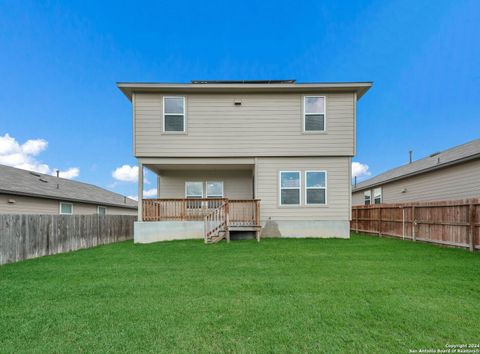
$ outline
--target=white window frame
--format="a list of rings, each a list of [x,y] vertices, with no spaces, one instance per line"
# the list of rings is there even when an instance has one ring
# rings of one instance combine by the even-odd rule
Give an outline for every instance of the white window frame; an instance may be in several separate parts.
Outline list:
[[[326,133],[327,131],[327,116],[326,112],[327,102],[327,97],[325,96],[311,95],[306,95],[304,96],[303,97],[303,122],[302,127],[303,133],[310,134],[317,134]],[[307,114],[310,115],[319,114],[323,114],[324,116],[324,129],[322,130],[306,130],[305,127],[306,123],[306,119],[305,119]],[[315,112],[317,113],[311,112],[306,112],[306,99],[309,98],[323,98],[324,102],[324,112]]]
[[[372,191],[370,190],[366,190],[368,191],[364,191],[363,196],[363,205],[372,205]],[[366,204],[366,199],[365,201],[366,193],[368,193],[369,197],[369,204]]]
[[[296,207],[300,206],[302,202],[302,197],[301,199],[302,193],[301,194],[302,186],[302,175],[301,171],[295,170],[281,170],[283,171],[279,171],[278,178],[278,192],[279,204],[280,206],[289,207]],[[299,203],[297,204],[282,204],[282,189],[298,189],[299,191]],[[299,186],[297,187],[282,187],[282,173],[298,173],[299,179]]]
[[[306,170],[304,179],[305,181],[305,194],[304,198],[305,202],[305,205],[318,206],[326,206],[328,203],[328,175],[326,170]],[[325,187],[308,187],[308,183],[307,174],[312,172],[317,172],[326,174],[325,175]],[[325,191],[325,203],[308,203],[307,192],[310,189],[324,189]]]
[[[187,193],[187,184],[190,183],[200,183],[202,186],[202,195],[200,196],[196,196],[190,195],[191,199],[203,199],[205,196],[206,191],[205,191],[204,187],[206,187],[203,181],[185,181],[185,198],[188,199],[189,197],[189,195]]]
[[[65,202],[59,202],[59,215],[73,215],[74,211],[74,210],[73,207],[74,209],[73,203]],[[71,213],[62,213],[62,204],[67,204],[71,206]]]
[[[107,207],[103,206],[97,206],[97,215],[101,215],[100,212],[100,208],[106,209],[105,210],[105,214],[103,215],[107,215]]]
[[[382,187],[376,187],[378,188],[374,188],[372,192],[372,196],[373,202],[372,204],[377,204],[375,201],[377,198],[375,198],[375,190],[380,190],[380,203],[378,203],[378,204],[382,204],[383,198],[383,192]]]
[[[186,97],[184,96],[163,96],[163,109],[162,130],[164,134],[182,134],[186,133],[186,127],[187,123],[186,114]],[[165,128],[165,117],[166,115],[179,116],[183,116],[183,131],[166,131]],[[165,112],[166,106],[165,101],[170,98],[175,99],[182,98],[183,100],[183,113],[167,113]]]
[[[212,180],[205,182],[205,197],[207,198],[224,198],[224,181]],[[219,197],[218,196],[210,197],[208,193],[208,183],[221,183],[222,187],[222,195]]]

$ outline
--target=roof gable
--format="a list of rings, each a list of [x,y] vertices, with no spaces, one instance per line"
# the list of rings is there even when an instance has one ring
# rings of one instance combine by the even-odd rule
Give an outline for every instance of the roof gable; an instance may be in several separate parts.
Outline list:
[[[477,139],[459,146],[454,147],[441,152],[432,154],[426,157],[413,162],[387,171],[370,179],[358,183],[353,189],[354,192],[362,190],[388,182],[408,177],[414,175],[445,167],[468,160],[476,158],[480,158],[480,139]]]
[[[3,165],[0,165],[0,192],[4,193],[39,197],[44,198],[73,201],[95,204],[106,205],[135,209],[137,206],[137,202],[120,194],[114,193],[94,185],[34,172]]]

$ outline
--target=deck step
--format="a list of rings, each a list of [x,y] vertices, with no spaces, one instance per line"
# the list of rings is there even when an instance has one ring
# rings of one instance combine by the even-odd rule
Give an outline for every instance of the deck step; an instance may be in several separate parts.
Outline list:
[[[220,241],[225,238],[226,234],[226,232],[219,232],[219,234],[214,236],[210,236],[207,240],[207,243],[216,243]]]

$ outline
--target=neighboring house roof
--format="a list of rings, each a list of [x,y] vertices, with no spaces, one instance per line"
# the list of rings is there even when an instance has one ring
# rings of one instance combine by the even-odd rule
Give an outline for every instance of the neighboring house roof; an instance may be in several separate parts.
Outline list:
[[[414,175],[431,171],[474,159],[480,158],[480,138],[462,145],[451,148],[442,152],[432,154],[427,157],[385,172],[379,175],[359,183],[353,187],[353,192],[359,191],[393,181],[405,178]]]
[[[194,80],[190,83],[152,83],[130,82],[120,82],[116,84],[122,92],[131,100],[133,92],[179,92],[183,93],[188,92],[219,93],[232,92],[309,92],[313,93],[330,92],[356,92],[359,100],[373,84],[370,82],[346,82],[324,83],[298,83],[294,80],[282,80],[222,81]]]
[[[0,165],[0,193],[29,196],[67,201],[73,201],[86,203],[120,207],[133,209],[137,209],[137,202],[121,195],[93,185],[89,184],[25,170],[3,165]]]

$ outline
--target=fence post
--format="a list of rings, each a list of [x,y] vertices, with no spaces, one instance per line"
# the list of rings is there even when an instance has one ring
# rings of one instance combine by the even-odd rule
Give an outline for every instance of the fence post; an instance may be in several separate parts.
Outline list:
[[[358,235],[358,208],[355,208],[355,231]]]
[[[412,206],[412,237],[413,241],[416,241],[416,225],[415,210],[415,206]]]
[[[378,219],[378,236],[381,237],[382,235],[382,208],[380,207],[378,207],[379,212]]]
[[[404,241],[405,238],[405,210],[403,206],[402,208],[402,237]]]
[[[475,224],[476,208],[474,204],[470,202],[469,209],[469,220],[468,237],[469,249],[472,253],[475,249]]]

